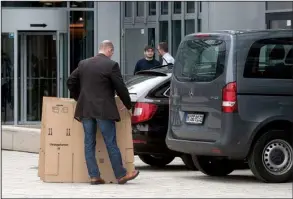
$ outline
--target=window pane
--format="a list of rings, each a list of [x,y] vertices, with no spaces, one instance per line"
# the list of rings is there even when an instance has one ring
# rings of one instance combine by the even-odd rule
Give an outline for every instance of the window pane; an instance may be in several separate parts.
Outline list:
[[[132,17],[132,10],[133,2],[125,2],[125,17]]]
[[[155,47],[155,28],[148,28],[148,45],[153,46],[151,47]]]
[[[2,33],[1,42],[1,50],[2,48],[1,57],[1,117],[3,122],[9,122],[14,120],[14,66],[14,35],[10,33]]]
[[[62,96],[60,97],[68,97],[68,89],[66,85],[67,85],[68,73],[68,33],[60,33],[59,46],[59,52],[60,66],[63,73],[63,83],[62,81],[63,87]]]
[[[215,38],[194,38],[184,41],[180,46],[178,51],[179,51],[175,59],[177,63],[174,69],[174,73],[176,77],[182,80],[187,80],[199,82],[208,82],[212,81],[218,77],[223,73],[225,64],[226,49],[226,45],[225,41]]]
[[[168,1],[161,1],[161,14],[163,15],[167,15],[168,13]]]
[[[201,32],[201,27],[202,27],[201,23],[201,19],[197,19],[197,32]]]
[[[168,44],[168,21],[160,21],[159,24],[160,22],[159,29],[160,27],[159,34],[160,35],[159,38],[160,42],[167,42]]]
[[[199,11],[202,12],[202,1],[200,1],[199,4]]]
[[[138,1],[137,4],[137,16],[144,16],[144,2],[140,1]]]
[[[93,8],[94,6],[94,2],[92,1],[70,1],[70,7],[77,8]]]
[[[260,78],[283,79],[292,79],[293,75],[292,73],[293,61],[293,38],[275,38],[273,39],[266,39],[255,42],[252,46],[248,54],[245,66],[244,74],[243,76],[247,78]]]
[[[72,72],[78,65],[79,61],[93,56],[94,54],[94,12],[92,11],[70,11],[70,71]]]
[[[159,42],[167,42],[168,44],[168,21],[160,21],[159,24]],[[161,57],[160,58],[160,63],[162,63],[162,61],[163,61]]]
[[[191,1],[188,1],[186,5],[186,12],[189,13],[194,13],[195,11],[195,2]]]
[[[173,6],[173,13],[176,14],[180,14],[181,12],[181,1],[177,2],[172,2],[174,3]]]
[[[189,19],[191,20],[185,20],[185,35],[186,35],[190,34],[195,33],[195,20],[193,19]]]
[[[153,2],[149,2],[149,14],[150,16],[155,15],[156,15],[156,2],[152,1]]]
[[[273,2],[266,2],[267,6],[266,5],[267,9],[268,10],[277,10],[288,9],[292,9],[293,5],[293,2],[291,1],[277,1]]]
[[[172,54],[175,56],[177,52],[177,49],[181,41],[181,20],[174,20],[176,21],[172,21]]]
[[[4,7],[65,7],[67,6],[67,2],[65,1],[61,1],[57,2],[53,1],[52,2],[48,1],[49,2],[41,1],[1,1],[1,5]]]
[[[271,20],[270,23],[270,29],[291,29],[292,23],[292,21],[290,20]]]

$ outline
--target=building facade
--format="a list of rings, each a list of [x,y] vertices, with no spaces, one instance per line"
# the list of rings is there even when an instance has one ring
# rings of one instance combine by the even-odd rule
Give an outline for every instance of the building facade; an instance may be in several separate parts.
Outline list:
[[[1,21],[2,25],[1,40],[1,58],[2,62],[1,69],[1,122],[7,124],[22,124],[39,123],[41,118],[42,96],[70,97],[66,85],[66,81],[69,74],[76,68],[79,61],[97,54],[99,43],[106,39],[112,40],[115,46],[114,60],[120,63],[122,73],[126,76],[133,74],[134,66],[137,60],[143,56],[143,49],[146,44],[155,46],[162,41],[168,42],[170,53],[175,56],[179,43],[185,35],[196,32],[203,32],[224,29],[241,29],[292,28],[293,14],[293,2],[199,2],[193,1],[183,2],[179,1],[175,2],[157,2],[153,1],[147,2],[138,1],[134,2],[129,1],[123,2],[94,2],[89,1],[53,2],[38,1],[24,2],[1,2]]]

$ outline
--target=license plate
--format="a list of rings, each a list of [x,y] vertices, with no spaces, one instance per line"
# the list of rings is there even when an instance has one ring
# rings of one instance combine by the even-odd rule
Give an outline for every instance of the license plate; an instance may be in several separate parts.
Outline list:
[[[205,114],[187,114],[186,117],[186,123],[191,124],[201,124],[203,123],[204,115]]]

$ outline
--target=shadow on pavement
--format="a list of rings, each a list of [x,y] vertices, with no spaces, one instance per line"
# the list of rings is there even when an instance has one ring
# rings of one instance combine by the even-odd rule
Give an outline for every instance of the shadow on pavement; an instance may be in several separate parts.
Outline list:
[[[262,181],[258,180],[255,176],[251,175],[239,175],[235,174],[237,175],[230,175],[222,177],[213,177],[204,175],[198,176],[185,176],[181,178],[183,178],[191,180],[198,180],[203,181],[216,182],[241,183],[263,183]],[[292,183],[292,181],[290,182],[286,182],[288,183]]]
[[[136,170],[137,169],[141,171],[191,171],[189,170],[183,165],[168,165],[162,168],[147,166],[149,165],[145,165],[143,166],[136,166]]]
[[[209,176],[202,174],[204,175],[198,176],[185,176],[181,178],[183,178],[191,180],[210,181],[208,182],[221,182],[236,183],[261,183],[260,181],[253,176],[247,175],[230,175],[222,177],[215,177]]]

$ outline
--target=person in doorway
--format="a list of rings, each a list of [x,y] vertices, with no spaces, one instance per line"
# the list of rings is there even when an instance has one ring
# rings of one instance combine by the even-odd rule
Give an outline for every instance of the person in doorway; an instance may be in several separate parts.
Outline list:
[[[162,65],[174,64],[175,59],[174,61],[174,59],[168,51],[168,44],[165,42],[160,42],[158,45],[157,49],[159,53],[159,54],[162,58],[163,62],[162,60]]]
[[[136,65],[135,66],[134,74],[135,76],[136,72],[143,70],[147,70],[160,65],[160,62],[155,59],[154,56],[154,49],[153,47],[148,45],[144,49],[144,55],[145,57],[137,61]]]
[[[85,137],[84,141],[85,147],[85,157],[89,175],[91,179],[91,184],[104,184],[105,182],[100,176],[100,174],[95,155],[96,145],[96,130],[98,125],[101,130],[107,149],[114,173],[117,179],[119,184],[124,184],[128,181],[137,177],[140,172],[136,170],[128,174],[122,163],[121,153],[116,142],[116,134],[115,121],[120,121],[120,117],[115,100],[115,91],[131,114],[131,102],[128,90],[126,87],[122,77],[118,63],[110,59],[114,52],[114,47],[112,41],[106,40],[100,44],[99,51],[97,56],[80,61],[77,68],[71,74],[67,81],[68,88],[77,102],[75,113],[75,118],[83,123]]]

